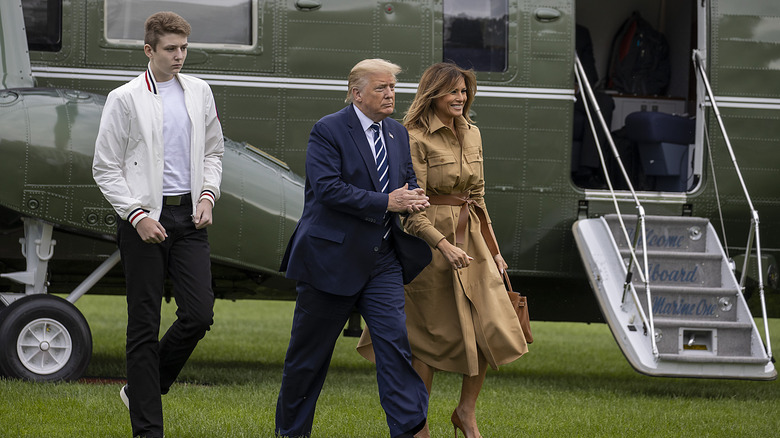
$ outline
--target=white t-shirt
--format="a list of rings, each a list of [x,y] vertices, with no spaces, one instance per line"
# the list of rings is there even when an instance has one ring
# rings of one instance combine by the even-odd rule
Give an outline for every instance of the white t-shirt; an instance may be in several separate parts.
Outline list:
[[[177,80],[174,78],[168,81],[157,83],[159,92],[162,98],[163,106],[163,132],[164,154],[163,196],[167,196],[191,193],[191,168],[190,155],[191,123],[186,108],[183,89]]]

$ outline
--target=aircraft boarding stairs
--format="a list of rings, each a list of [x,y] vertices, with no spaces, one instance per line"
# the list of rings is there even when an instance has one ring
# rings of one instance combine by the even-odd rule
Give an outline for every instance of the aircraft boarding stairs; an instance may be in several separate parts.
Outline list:
[[[574,235],[592,287],[597,297],[603,314],[625,356],[636,370],[646,375],[771,380],[777,375],[715,231],[708,219],[691,217],[646,216],[646,230],[648,277],[653,314],[650,319],[647,290],[634,262],[630,282],[624,293],[631,244],[621,229],[618,216],[614,214],[598,218],[579,220],[573,226]],[[623,216],[629,239],[634,240],[636,217]],[[641,242],[637,246],[636,259],[641,267],[645,265]],[[654,347],[650,334],[654,330],[656,343]]]

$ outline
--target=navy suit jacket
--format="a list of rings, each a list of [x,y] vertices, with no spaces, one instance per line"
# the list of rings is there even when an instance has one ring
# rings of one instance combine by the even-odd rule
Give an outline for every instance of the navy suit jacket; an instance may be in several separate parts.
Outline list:
[[[289,278],[308,283],[319,290],[338,295],[355,295],[367,282],[376,262],[384,233],[383,219],[388,203],[388,194],[380,192],[378,175],[372,151],[353,106],[349,105],[342,110],[324,117],[315,124],[311,131],[306,158],[305,201],[303,213],[290,240],[280,268]],[[389,192],[408,183],[410,188],[416,188],[417,184],[410,156],[408,133],[402,125],[393,119],[385,118],[382,123],[389,163]],[[406,233],[401,229],[398,214],[392,213],[392,240],[396,254],[402,266],[404,284],[410,282],[431,261],[431,249],[424,241]]]

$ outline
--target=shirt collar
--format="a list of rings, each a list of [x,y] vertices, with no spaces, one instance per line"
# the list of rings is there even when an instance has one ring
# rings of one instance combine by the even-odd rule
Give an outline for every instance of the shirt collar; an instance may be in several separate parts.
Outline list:
[[[428,127],[429,133],[433,133],[441,129],[447,127],[443,123],[433,111],[431,111],[428,117]],[[466,121],[465,117],[459,116],[454,119],[455,128],[460,130],[465,129],[470,129],[471,125]]]
[[[368,130],[374,123],[379,123],[381,131],[382,121],[378,122],[373,121],[364,114],[362,112],[357,106],[353,104],[353,107],[357,115],[362,127],[364,132]]]

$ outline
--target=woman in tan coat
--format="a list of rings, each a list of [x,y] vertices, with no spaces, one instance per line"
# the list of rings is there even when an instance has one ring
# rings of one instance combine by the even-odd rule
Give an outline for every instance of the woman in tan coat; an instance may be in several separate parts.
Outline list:
[[[425,190],[431,205],[426,211],[412,214],[405,221],[406,231],[427,241],[434,250],[432,263],[411,283],[405,287],[407,326],[413,357],[412,362],[430,393],[435,370],[442,370],[463,374],[460,402],[450,417],[455,429],[461,429],[466,437],[480,437],[475,415],[476,401],[484,380],[488,364],[495,369],[516,359],[527,352],[526,341],[503,284],[502,273],[508,266],[495,247],[493,255],[485,239],[494,240],[484,199],[483,157],[480,132],[467,115],[476,91],[475,74],[450,63],[439,63],[428,68],[423,74],[414,100],[403,121],[410,134],[411,155],[419,187]],[[357,349],[367,357],[368,332],[364,333]],[[417,437],[429,437],[427,424]],[[485,232],[480,229],[486,223]]]

